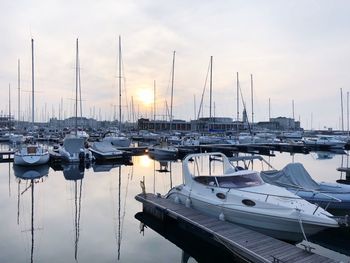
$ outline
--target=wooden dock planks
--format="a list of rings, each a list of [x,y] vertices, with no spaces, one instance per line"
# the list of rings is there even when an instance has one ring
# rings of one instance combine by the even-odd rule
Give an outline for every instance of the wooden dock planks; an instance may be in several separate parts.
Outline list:
[[[152,206],[172,218],[176,219],[189,225],[194,226],[207,233],[212,235],[214,240],[224,245],[234,253],[239,255],[252,262],[295,262],[299,263],[306,262],[335,262],[335,261],[319,255],[308,252],[295,246],[249,229],[240,226],[235,224],[220,220],[214,217],[209,216],[191,208],[188,208],[183,205],[174,203],[172,200],[162,198],[152,194],[138,194],[135,198],[146,206]]]

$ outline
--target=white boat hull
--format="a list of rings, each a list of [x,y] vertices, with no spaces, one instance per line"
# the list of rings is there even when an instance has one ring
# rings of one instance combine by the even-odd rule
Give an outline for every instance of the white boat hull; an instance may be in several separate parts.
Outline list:
[[[169,195],[169,197],[175,200],[176,198],[181,203],[185,205],[189,202],[191,207],[206,214],[219,218],[221,213],[223,214],[225,221],[241,225],[249,228],[254,229],[279,239],[295,241],[301,240],[303,239],[303,235],[300,224],[297,218],[292,218],[269,215],[262,213],[253,213],[243,209],[242,206],[236,205],[231,206],[229,205],[225,206],[209,203],[196,197],[191,194],[190,202],[188,200],[188,196],[180,194]],[[333,224],[315,224],[315,222],[307,222],[304,220],[302,224],[306,236],[310,236],[330,227],[337,227]],[[239,208],[237,210],[233,207]]]
[[[14,154],[14,164],[17,165],[27,166],[40,165],[48,163],[50,156],[48,152],[46,153],[38,155],[36,154],[30,155],[32,154],[25,155]]]
[[[153,148],[149,148],[148,152],[151,157],[170,158],[175,158],[177,155],[177,151],[170,149]]]

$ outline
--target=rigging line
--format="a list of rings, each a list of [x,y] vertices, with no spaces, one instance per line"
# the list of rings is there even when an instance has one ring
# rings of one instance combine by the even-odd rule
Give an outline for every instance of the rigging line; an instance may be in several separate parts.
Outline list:
[[[243,96],[242,90],[240,85],[239,84],[239,89],[241,96],[243,107],[245,111],[247,116],[248,116],[245,102]],[[249,120],[247,117],[247,122],[249,131],[252,136],[252,131],[250,125]]]
[[[122,72],[121,76],[122,75],[125,96],[125,100],[127,113],[127,118],[129,122],[130,120],[130,114],[128,100],[126,84],[126,80],[125,71],[124,62],[122,54],[121,55],[121,60]]]
[[[79,87],[80,103],[80,111],[81,123],[80,123],[82,126],[82,115],[83,117],[82,108],[82,101],[81,86],[81,71],[80,62],[80,58],[78,58],[78,75]]]
[[[171,81],[172,71],[172,67],[169,74],[168,83],[168,85],[166,91],[166,96],[164,97],[168,98],[170,87]],[[165,99],[166,107],[166,111],[168,114],[169,117],[170,115],[169,110],[167,104],[167,99]],[[170,121],[171,116],[169,119]]]
[[[201,99],[201,100],[198,112],[197,119],[199,119],[200,115],[201,110],[202,112],[203,104],[204,96],[207,84],[207,82],[210,70],[210,61],[208,67],[208,68],[206,76],[204,85],[202,94]]]

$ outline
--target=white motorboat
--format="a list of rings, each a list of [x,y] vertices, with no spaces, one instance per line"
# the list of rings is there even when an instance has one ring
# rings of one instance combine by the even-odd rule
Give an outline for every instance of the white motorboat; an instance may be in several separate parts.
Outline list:
[[[122,159],[124,156],[124,152],[119,150],[114,147],[113,146],[110,142],[106,141],[101,141],[103,142],[94,142],[90,150],[97,160],[104,161],[108,161]]]
[[[250,170],[241,170],[237,171],[230,163],[227,157],[221,153],[205,153],[203,154],[192,154],[187,156],[183,161],[183,175],[184,183],[170,190],[166,197],[171,198],[175,201],[221,219],[255,229],[277,238],[296,241],[327,228],[334,228],[339,226],[338,222],[325,210],[304,200],[283,188],[264,183],[257,172]],[[220,159],[223,170],[217,169],[224,172],[217,175],[202,175],[199,171],[197,162],[201,158],[208,158],[209,162],[214,159]],[[193,169],[195,173],[190,172]],[[194,163],[190,162],[194,159]]]
[[[178,152],[178,150],[176,147],[169,145],[168,144],[166,140],[162,140],[160,143],[153,146],[148,147],[148,153],[150,156],[151,157],[156,159],[159,158],[167,158],[171,159],[176,157]]]
[[[281,138],[288,139],[301,139],[303,135],[303,132],[301,131],[292,131],[290,132],[282,132],[280,135]]]
[[[25,140],[24,136],[22,134],[18,134],[10,133],[9,135],[8,133],[9,142],[13,144],[20,144],[24,142]]]
[[[199,146],[200,143],[198,139],[194,137],[189,137],[185,136],[187,137],[182,138],[180,145],[185,146]]]
[[[91,160],[91,156],[89,151],[84,147],[84,140],[86,140],[82,137],[76,136],[77,135],[67,134],[63,141],[63,146],[57,147],[59,148],[55,150],[61,157],[63,161],[70,163],[76,163],[81,162],[87,159],[87,160]]]
[[[49,152],[40,145],[36,144],[30,144],[23,147],[22,147],[14,153],[14,164],[16,165],[29,166],[40,165],[48,163],[50,157]]]
[[[129,147],[131,142],[131,140],[123,134],[118,132],[109,132],[105,134],[103,139],[101,141],[108,142],[114,146],[117,147]]]
[[[303,138],[303,140],[304,144],[308,145],[327,146],[333,148],[344,148],[344,147],[346,144],[347,143],[343,141],[335,138],[334,136],[326,135],[319,135],[315,138]]]

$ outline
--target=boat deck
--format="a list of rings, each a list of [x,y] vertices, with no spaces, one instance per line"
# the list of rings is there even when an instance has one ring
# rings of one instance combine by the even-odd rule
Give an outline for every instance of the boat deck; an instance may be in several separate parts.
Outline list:
[[[241,258],[243,262],[305,262],[315,262],[324,263],[337,262],[328,258],[312,253],[288,243],[275,239],[271,237],[229,222],[222,221],[214,217],[208,216],[194,209],[185,207],[184,205],[174,203],[172,200],[162,198],[152,194],[139,194],[134,198],[143,204],[143,212],[148,213],[164,221],[170,218],[185,226],[186,229],[196,234],[205,235],[210,238],[212,242],[218,243],[222,245],[232,252],[235,256]]]

